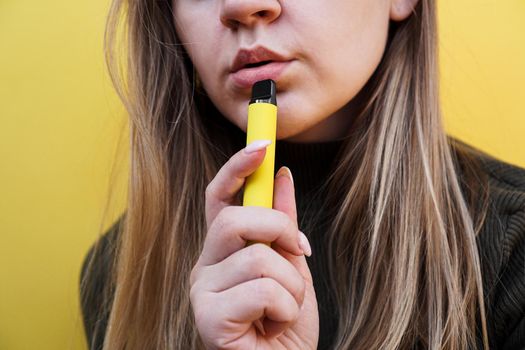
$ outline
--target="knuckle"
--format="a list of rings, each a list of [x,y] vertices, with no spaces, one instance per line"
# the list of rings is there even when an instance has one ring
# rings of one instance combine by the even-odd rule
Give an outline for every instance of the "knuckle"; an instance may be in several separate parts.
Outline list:
[[[209,201],[210,198],[212,198],[214,192],[214,188],[213,181],[212,181],[206,186],[205,193],[205,197],[206,201]]]
[[[198,304],[193,303],[192,301],[192,308],[196,325],[200,326],[200,328],[205,328],[205,324],[209,322],[208,319],[210,316],[208,310],[205,309],[207,308],[202,307]]]
[[[262,277],[266,276],[268,271],[267,267],[268,265],[268,252],[265,245],[260,243],[255,244],[251,245],[245,250],[245,255],[242,260],[244,260],[243,265],[248,271],[257,271],[258,275]]]
[[[196,306],[196,302],[198,293],[198,289],[196,284],[192,284],[194,285],[191,285],[189,294],[190,298],[190,302],[191,302],[193,308],[197,307]]]
[[[190,273],[190,285],[193,286],[198,278],[199,269],[198,268],[196,264],[192,269]]]
[[[297,229],[296,225],[288,215],[284,213],[280,212],[282,217],[280,221],[282,224],[282,232],[294,235],[296,234]]]
[[[215,321],[216,314],[210,311],[209,305],[214,303],[214,300],[210,299],[210,296],[203,292],[203,291],[198,285],[198,283],[190,288],[190,305],[193,312],[194,317],[195,321],[199,328],[206,329]]]
[[[215,228],[219,234],[223,235],[224,233],[229,232],[233,229],[233,224],[234,226],[233,219],[234,217],[232,211],[230,207],[225,207],[220,210],[215,219],[213,225],[214,223]]]
[[[278,283],[274,280],[270,278],[259,278],[256,283],[254,292],[255,300],[258,300],[261,305],[268,305],[274,300],[277,293]]]

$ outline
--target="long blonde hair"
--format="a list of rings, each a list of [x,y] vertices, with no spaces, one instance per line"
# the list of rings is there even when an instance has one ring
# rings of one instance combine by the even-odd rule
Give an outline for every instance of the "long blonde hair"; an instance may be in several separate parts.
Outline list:
[[[327,234],[329,282],[336,298],[339,321],[338,333],[334,343],[336,349],[464,349],[477,347],[476,324],[481,323],[482,344],[489,349],[480,262],[476,240],[485,216],[487,193],[486,182],[473,158],[458,144],[447,137],[442,124],[439,98],[436,8],[434,0],[420,0],[409,18],[401,22],[391,22],[386,50],[381,62],[362,92],[367,97],[354,122],[353,133],[344,141],[342,155],[335,170],[322,185],[330,195],[325,207],[333,212],[334,218]],[[214,107],[203,91],[195,88],[194,69],[175,32],[170,1],[113,0],[107,24],[105,42],[106,58],[113,83],[129,114],[130,146],[130,166],[127,209],[115,253],[115,267],[110,285],[114,290],[114,299],[107,304],[110,315],[103,349],[203,349],[193,319],[189,296],[188,276],[200,253],[206,232],[203,192],[223,163],[237,150],[236,131]],[[128,54],[121,63],[121,49]]]

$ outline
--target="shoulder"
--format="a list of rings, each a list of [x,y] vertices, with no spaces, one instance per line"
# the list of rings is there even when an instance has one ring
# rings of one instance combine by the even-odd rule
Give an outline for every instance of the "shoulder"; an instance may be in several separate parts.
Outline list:
[[[499,209],[508,214],[512,214],[518,212],[523,212],[525,207],[525,169],[517,165],[514,165],[490,156],[480,157],[483,168],[489,177],[492,197],[502,207]]]
[[[525,169],[517,165],[514,165],[492,157],[482,157],[481,162],[489,180],[489,189],[492,211],[492,218],[498,221],[504,232],[501,243],[502,255],[502,268],[510,262],[509,260],[514,254],[525,246]],[[522,260],[522,269],[525,268],[525,260]]]
[[[469,145],[463,143],[461,147],[468,152],[479,162],[481,170],[487,181],[488,189],[488,210],[481,230],[477,238],[478,239],[487,303],[488,318],[493,332],[493,338],[498,349],[510,349],[525,348],[525,168],[500,160]]]
[[[502,265],[507,262],[513,250],[517,248],[519,244],[525,245],[525,169],[520,166],[509,163],[496,158],[485,153],[478,153],[477,156],[480,162],[482,170],[487,176],[488,182],[489,204],[490,205],[486,224],[494,231],[496,230],[495,225],[499,226],[503,233],[501,242],[503,251],[502,259]]]
[[[481,170],[488,176],[492,194],[499,195],[503,193],[504,197],[510,194],[515,198],[506,198],[507,200],[519,206],[525,203],[522,196],[525,195],[525,168],[499,159],[477,148],[458,139],[448,137],[457,155],[459,150],[463,155],[467,155],[471,158],[476,160],[481,166]]]
[[[118,236],[123,222],[123,215],[90,247],[83,261],[80,273],[80,301],[83,321],[86,334],[90,349],[101,349],[107,325],[114,290],[111,280],[115,257],[115,253],[118,240]]]
[[[525,168],[512,164],[496,158],[478,149],[459,140],[453,141],[459,144],[463,154],[467,154],[479,164],[478,174],[485,179],[483,186],[488,193],[488,210],[480,235],[484,235],[491,240],[491,247],[501,248],[501,255],[500,268],[507,262],[513,250],[517,248],[519,244],[525,245]]]
[[[458,158],[462,168],[461,175],[465,173],[464,168],[470,166],[473,160],[479,166],[476,171],[480,174],[478,179],[484,178],[483,187],[487,190],[490,203],[489,220],[490,218],[503,220],[503,227],[508,227],[508,218],[515,216],[517,219],[525,213],[525,168],[520,166],[503,161],[475,147],[457,139],[450,138],[456,152],[455,155],[462,154]]]
[[[487,222],[485,231],[486,241],[494,244],[484,250],[492,250],[492,256],[498,256],[498,259],[488,261],[497,263],[495,267],[496,277],[490,293],[492,304],[489,311],[492,315],[493,325],[498,341],[501,346],[497,349],[510,349],[525,348],[525,169],[499,160],[491,159],[486,159],[484,167],[489,175],[491,204],[493,213]]]
[[[81,271],[81,282],[86,279],[91,278],[88,276],[99,276],[108,272],[108,267],[112,265],[117,242],[117,237],[120,231],[124,217],[120,217],[103,235],[99,237],[97,241],[93,243],[83,260]]]

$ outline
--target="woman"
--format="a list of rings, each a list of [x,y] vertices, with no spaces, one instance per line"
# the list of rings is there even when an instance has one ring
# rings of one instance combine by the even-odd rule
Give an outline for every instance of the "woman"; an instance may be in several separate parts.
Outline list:
[[[436,6],[433,0],[389,0],[285,1],[271,0],[173,1],[114,0],[108,22],[107,55],[115,85],[130,114],[131,166],[127,213],[93,247],[83,267],[81,291],[86,330],[92,348],[116,349],[512,349],[525,347],[525,294],[523,257],[525,246],[525,171],[497,160],[447,136],[442,127],[438,93]],[[263,161],[265,142],[244,147],[251,74],[267,61],[281,73],[276,77],[279,109],[276,150],[276,174],[273,209],[241,206],[240,195],[244,180]],[[120,15],[125,15],[128,47],[127,78],[120,80],[114,53]],[[271,239],[272,247],[259,244],[245,246],[245,241]]]

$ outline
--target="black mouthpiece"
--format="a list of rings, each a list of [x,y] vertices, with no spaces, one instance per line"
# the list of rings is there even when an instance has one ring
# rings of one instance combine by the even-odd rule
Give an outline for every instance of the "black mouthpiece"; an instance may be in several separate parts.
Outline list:
[[[276,83],[270,79],[265,79],[267,80],[262,80],[255,83],[252,88],[252,95],[251,99],[249,103],[256,103],[260,102],[269,103],[277,105],[276,100]]]

